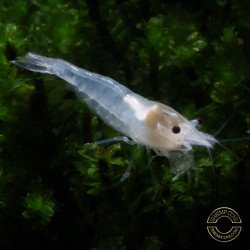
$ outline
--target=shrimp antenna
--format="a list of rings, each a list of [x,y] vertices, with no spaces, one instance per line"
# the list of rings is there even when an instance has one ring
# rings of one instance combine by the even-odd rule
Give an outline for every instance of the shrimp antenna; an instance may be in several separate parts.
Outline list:
[[[231,154],[239,161],[240,160],[238,156],[232,151],[221,143],[219,142],[221,141],[217,141],[218,146],[219,145],[224,149]]]
[[[221,131],[225,128],[225,126],[235,118],[236,112],[233,112],[224,123],[218,130],[214,135],[215,139]],[[242,104],[245,100],[248,95],[247,93],[244,98],[237,104],[236,109],[238,109]]]
[[[241,138],[224,139],[217,139],[217,143],[224,149],[234,156],[238,161],[240,160],[239,157],[228,148],[221,143],[222,142],[238,141],[245,140],[249,140],[250,138],[250,137],[245,137]],[[226,121],[219,129],[215,134],[214,137],[215,137],[224,129],[227,124],[235,118],[236,112],[235,110],[234,114],[233,112]],[[237,104],[236,108],[238,109],[242,104],[245,100],[247,98],[248,94],[246,94],[242,100]]]
[[[223,139],[216,139],[220,142],[230,142],[239,141],[250,140],[250,137],[243,137],[241,138],[237,138]]]
[[[207,150],[209,157],[212,167],[213,176],[214,190],[215,195],[217,192],[217,183],[216,178],[215,167],[215,163],[214,163],[211,151],[209,147],[207,147]]]
[[[224,129],[226,125],[234,119],[235,115],[235,113],[234,113],[229,116],[229,117],[224,123],[213,136],[216,138],[219,133]]]

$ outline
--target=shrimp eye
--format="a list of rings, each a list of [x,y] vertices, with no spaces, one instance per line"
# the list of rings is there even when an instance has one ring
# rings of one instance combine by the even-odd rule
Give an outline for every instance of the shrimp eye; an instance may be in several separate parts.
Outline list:
[[[202,125],[204,121],[203,118],[197,118],[197,120],[200,126],[201,125]]]
[[[181,133],[180,132],[181,130],[179,126],[175,125],[177,126],[173,126],[172,128],[172,132],[175,134]]]

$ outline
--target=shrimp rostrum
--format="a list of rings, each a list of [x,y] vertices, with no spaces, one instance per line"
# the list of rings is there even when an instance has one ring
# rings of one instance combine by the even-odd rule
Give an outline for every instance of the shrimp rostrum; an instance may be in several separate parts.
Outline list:
[[[53,74],[67,81],[68,87],[74,90],[78,98],[86,103],[91,110],[95,113],[107,124],[122,134],[124,136],[114,139],[115,142],[120,139],[126,142],[131,142],[145,146],[155,151],[157,155],[164,156],[170,159],[172,172],[177,175],[187,171],[192,165],[193,156],[192,151],[192,145],[199,145],[210,149],[217,141],[214,137],[206,133],[199,131],[196,127],[202,122],[198,119],[190,121],[170,107],[161,103],[149,100],[133,92],[129,89],[110,78],[81,69],[63,60],[44,57],[33,53],[29,53],[23,58],[16,59],[13,63],[25,69],[37,72]]]

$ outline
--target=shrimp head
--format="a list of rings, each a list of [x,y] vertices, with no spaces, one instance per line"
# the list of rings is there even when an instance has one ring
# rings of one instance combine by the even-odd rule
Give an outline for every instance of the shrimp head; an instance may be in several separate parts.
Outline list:
[[[145,120],[145,124],[147,129],[147,144],[157,152],[162,155],[168,157],[170,151],[183,151],[183,152],[192,150],[192,145],[198,145],[203,146],[209,148],[213,146],[217,141],[214,137],[210,135],[200,131],[196,127],[201,123],[201,119],[197,119],[189,121],[175,110],[163,104],[157,103],[148,112]]]

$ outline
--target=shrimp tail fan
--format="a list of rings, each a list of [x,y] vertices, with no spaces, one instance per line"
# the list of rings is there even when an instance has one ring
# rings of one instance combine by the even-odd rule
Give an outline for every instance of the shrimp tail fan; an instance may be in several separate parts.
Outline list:
[[[25,57],[19,58],[11,62],[25,69],[36,72],[46,73],[53,74],[55,73],[53,67],[53,59],[52,59],[35,54],[30,52],[25,55]]]

